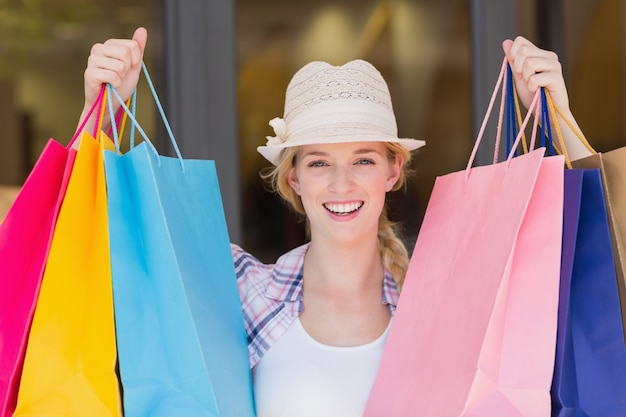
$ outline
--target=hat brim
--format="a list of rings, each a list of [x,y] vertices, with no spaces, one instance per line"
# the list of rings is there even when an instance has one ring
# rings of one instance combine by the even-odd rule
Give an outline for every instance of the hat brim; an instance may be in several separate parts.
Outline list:
[[[359,136],[353,137],[335,137],[317,138],[309,140],[295,141],[287,141],[277,145],[266,145],[257,147],[257,151],[265,158],[274,165],[278,165],[280,161],[280,154],[285,148],[314,144],[351,143],[352,142],[380,142],[397,143],[403,146],[406,150],[411,151],[415,150],[425,145],[425,141],[411,138],[398,138],[383,136]]]

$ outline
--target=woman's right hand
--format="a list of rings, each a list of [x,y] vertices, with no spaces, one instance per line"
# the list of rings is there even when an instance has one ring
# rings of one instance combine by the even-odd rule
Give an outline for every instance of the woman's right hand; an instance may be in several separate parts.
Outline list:
[[[84,82],[85,102],[81,119],[85,117],[87,113],[97,98],[101,90],[102,84],[109,83],[116,88],[122,99],[126,100],[133,92],[137,84],[141,71],[144,52],[147,40],[147,29],[139,27],[134,33],[132,39],[110,39],[104,42],[93,45],[84,74]],[[120,104],[114,100],[116,109]]]

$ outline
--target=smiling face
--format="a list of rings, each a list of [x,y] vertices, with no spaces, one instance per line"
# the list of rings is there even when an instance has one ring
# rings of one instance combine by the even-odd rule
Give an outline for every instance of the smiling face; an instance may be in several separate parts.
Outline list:
[[[288,180],[289,184],[300,197],[309,221],[312,239],[321,238],[347,242],[367,238],[377,238],[378,220],[384,206],[386,192],[390,191],[400,176],[402,163],[402,158],[398,156],[390,160],[386,146],[380,142],[353,142],[351,143],[304,145],[297,151],[295,166],[289,171]]]

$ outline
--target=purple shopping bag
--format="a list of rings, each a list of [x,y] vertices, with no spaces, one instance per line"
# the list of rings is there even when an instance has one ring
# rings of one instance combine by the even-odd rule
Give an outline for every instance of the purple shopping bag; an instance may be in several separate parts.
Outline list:
[[[553,417],[583,416],[596,417],[616,417],[626,415],[626,350],[624,339],[618,287],[601,177],[598,169],[574,169],[565,172],[565,183],[562,261],[556,359],[552,391]]]

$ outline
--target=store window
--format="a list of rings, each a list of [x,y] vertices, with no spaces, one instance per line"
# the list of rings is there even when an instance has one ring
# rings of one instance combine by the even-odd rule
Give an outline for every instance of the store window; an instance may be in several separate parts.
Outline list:
[[[591,144],[597,151],[608,151],[626,145],[626,83],[624,75],[626,74],[626,3],[620,0],[585,0],[576,2],[563,2],[564,55],[566,62],[564,69],[569,88],[570,105],[580,125]]]

